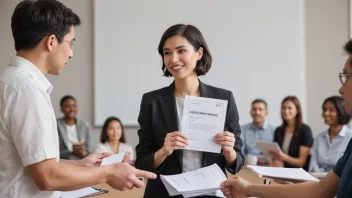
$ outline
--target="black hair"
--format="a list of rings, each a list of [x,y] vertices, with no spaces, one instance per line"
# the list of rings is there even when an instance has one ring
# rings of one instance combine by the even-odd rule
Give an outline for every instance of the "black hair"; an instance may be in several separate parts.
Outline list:
[[[77,100],[72,96],[70,95],[65,95],[67,96],[62,97],[60,101],[60,107],[62,107],[65,101],[69,99],[71,99],[75,101]]]
[[[59,43],[62,43],[64,36],[69,33],[71,26],[78,26],[81,22],[79,17],[69,8],[68,8],[60,2],[55,0],[39,0],[35,1],[31,0],[26,0],[19,3],[16,7],[12,16],[11,20],[11,24],[12,32],[15,44],[16,51],[23,50],[30,50],[38,46],[44,37],[54,34],[57,38]]]
[[[324,100],[323,104],[322,105],[322,109],[324,113],[324,106],[327,102],[331,102],[335,107],[338,115],[338,123],[342,125],[347,124],[351,119],[351,115],[346,112],[345,109],[345,105],[341,97],[339,96],[331,96]]]
[[[171,74],[167,69],[164,63],[164,58],[163,47],[166,40],[171,37],[177,35],[179,35],[183,37],[188,40],[188,41],[193,47],[195,51],[198,51],[202,46],[203,50],[203,54],[202,58],[198,61],[197,62],[196,66],[195,71],[197,74],[197,76],[204,75],[210,70],[212,62],[212,57],[206,42],[202,34],[195,26],[182,24],[178,24],[172,26],[165,31],[159,43],[158,50],[158,51],[162,58],[162,70],[164,74],[163,75],[167,77],[171,76]]]

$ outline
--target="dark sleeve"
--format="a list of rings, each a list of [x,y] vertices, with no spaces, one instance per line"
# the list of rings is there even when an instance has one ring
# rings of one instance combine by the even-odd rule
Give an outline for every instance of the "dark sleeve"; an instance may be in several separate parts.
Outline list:
[[[63,140],[60,132],[59,131],[59,126],[58,128],[58,132],[59,142],[60,154],[60,158],[63,159],[67,159],[67,160],[71,159],[73,154],[69,151],[65,144]]]
[[[348,157],[352,151],[352,138],[349,142],[348,146],[347,147],[343,156],[339,159],[337,163],[333,169],[334,173],[338,176],[341,177],[341,176],[346,164],[346,159],[347,161]]]
[[[274,132],[274,142],[277,142],[280,146],[281,148],[281,144],[279,140],[280,139],[279,136],[280,127],[277,127]]]
[[[136,147],[136,160],[135,164],[136,168],[156,173],[158,171],[153,167],[154,161],[154,155],[157,150],[152,131],[150,116],[149,101],[147,101],[145,95],[143,95],[138,120],[140,127],[138,131],[139,140],[139,144]]]
[[[232,92],[229,92],[229,98],[228,103],[227,116],[225,124],[225,131],[233,132],[235,135],[236,141],[235,139],[234,151],[235,149],[237,155],[235,163],[231,166],[227,165],[225,158],[224,157],[226,167],[228,171],[232,174],[234,174],[240,171],[244,164],[244,157],[242,153],[242,147],[243,143],[241,137],[241,129],[239,123],[239,116],[237,108]]]
[[[300,133],[301,138],[300,139],[300,146],[312,147],[313,143],[313,137],[311,129],[308,125],[302,125],[302,127]]]

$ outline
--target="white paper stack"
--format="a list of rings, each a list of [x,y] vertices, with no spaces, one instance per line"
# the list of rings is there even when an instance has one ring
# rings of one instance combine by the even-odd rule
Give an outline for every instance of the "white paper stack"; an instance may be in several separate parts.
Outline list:
[[[247,165],[247,167],[255,173],[260,176],[268,177],[286,180],[308,181],[319,181],[319,180],[311,175],[303,169],[301,168],[285,168],[271,167],[253,166]]]
[[[213,164],[213,165],[196,170],[180,174],[174,175],[159,175],[166,188],[170,196],[180,195],[181,193],[185,197],[191,197],[205,195],[211,195],[221,197],[225,197],[220,190],[221,183],[227,179],[225,175],[222,171],[217,164]]]
[[[87,187],[85,188],[84,188],[77,190],[61,192],[60,193],[59,197],[62,198],[74,198],[85,197],[90,196],[97,195],[105,193],[107,193],[107,191],[102,190],[93,188],[91,187]]]

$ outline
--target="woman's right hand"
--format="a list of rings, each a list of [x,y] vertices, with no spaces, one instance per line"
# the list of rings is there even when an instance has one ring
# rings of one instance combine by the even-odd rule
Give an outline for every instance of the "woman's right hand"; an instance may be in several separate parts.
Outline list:
[[[187,143],[188,138],[182,133],[178,131],[173,131],[175,132],[168,133],[165,138],[164,140],[164,144],[161,150],[165,156],[168,156],[172,154],[174,150],[183,149],[188,145],[188,141]]]

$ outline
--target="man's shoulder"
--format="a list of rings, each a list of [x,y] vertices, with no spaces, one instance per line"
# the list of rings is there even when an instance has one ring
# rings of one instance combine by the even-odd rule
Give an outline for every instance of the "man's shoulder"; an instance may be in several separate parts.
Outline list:
[[[273,125],[269,123],[267,123],[267,127],[266,125],[267,129],[268,129],[273,132],[274,132],[276,127]]]
[[[249,123],[241,125],[241,130],[242,132],[245,131],[249,130],[253,125],[252,122]]]
[[[0,82],[4,85],[11,88],[13,91],[17,91],[22,88],[27,86],[31,86],[35,84],[33,84],[33,79],[30,74],[26,71],[20,68],[20,67],[9,66],[0,71]]]

